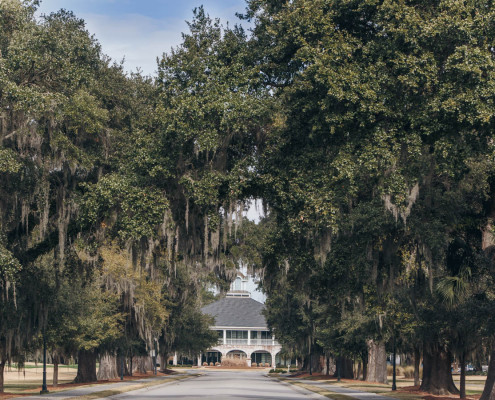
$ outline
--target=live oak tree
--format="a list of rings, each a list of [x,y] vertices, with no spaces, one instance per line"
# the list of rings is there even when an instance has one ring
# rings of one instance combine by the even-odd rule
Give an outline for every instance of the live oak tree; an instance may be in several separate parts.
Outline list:
[[[345,235],[353,241],[356,231],[376,224],[376,216],[383,220],[387,214],[397,221],[368,238],[368,245],[355,250],[362,252],[364,269],[372,279],[362,284],[372,288],[384,288],[382,295],[386,296],[409,265],[419,267],[417,283],[427,286],[445,273],[446,250],[467,211],[477,219],[480,230],[487,215],[478,207],[489,194],[490,167],[484,174],[481,167],[492,155],[493,101],[492,47],[493,31],[489,24],[493,11],[492,5],[482,1],[467,4],[455,2],[344,2],[314,1],[273,2],[249,1],[246,18],[254,18],[254,47],[258,49],[265,81],[281,101],[279,130],[275,132],[271,150],[263,165],[267,190],[264,195],[278,217],[313,248],[318,249]],[[442,347],[441,338],[431,338],[426,350],[423,389],[439,393],[456,391],[450,376],[450,350]],[[428,373],[431,362],[439,367],[438,385],[429,385]],[[362,210],[364,218],[346,231],[347,222]],[[404,249],[413,249],[413,263],[408,263],[400,256]]]
[[[411,1],[249,0],[244,17],[253,21],[251,37],[239,27],[223,27],[201,8],[195,10],[182,44],[160,58],[156,79],[128,73],[101,54],[100,45],[85,31],[84,22],[65,10],[34,20],[35,2],[11,0],[0,3],[0,191],[2,202],[0,224],[0,373],[7,361],[22,355],[44,326],[50,345],[80,355],[79,381],[94,380],[97,353],[115,367],[117,354],[148,351],[158,338],[162,355],[195,344],[194,354],[209,345],[208,321],[195,312],[204,297],[204,287],[213,283],[226,287],[240,261],[260,269],[268,299],[267,319],[289,352],[305,357],[309,369],[321,353],[369,359],[368,377],[385,381],[385,351],[395,336],[403,351],[418,353],[420,340],[424,359],[423,390],[439,394],[457,392],[449,367],[455,353],[463,362],[470,350],[469,337],[488,344],[493,337],[493,239],[490,233],[495,213],[493,179],[494,8],[490,1]],[[259,225],[242,224],[243,201],[261,197],[270,216]],[[491,364],[483,400],[493,397],[495,370]],[[472,335],[464,325],[453,326],[453,319],[471,320]],[[183,324],[194,326],[191,337],[184,334]],[[55,327],[53,317],[63,316],[64,324]],[[68,300],[70,287],[78,292]]]
[[[60,274],[64,270],[69,240],[73,233],[71,224],[75,215],[74,196],[78,183],[90,179],[103,158],[103,139],[106,134],[103,128],[108,114],[93,92],[96,72],[105,66],[101,59],[99,46],[84,29],[84,23],[70,13],[62,11],[42,18],[39,22],[34,19],[35,2],[6,1],[0,5],[2,39],[1,43],[0,102],[1,106],[2,206],[1,224],[3,256],[2,275],[2,310],[11,310],[5,321],[12,320],[12,324],[2,324],[1,343],[2,365],[13,356],[21,353],[36,331],[40,330],[48,304],[34,295],[37,282],[30,278],[38,273],[41,266],[37,261],[40,256],[51,253],[55,254],[54,262]]]

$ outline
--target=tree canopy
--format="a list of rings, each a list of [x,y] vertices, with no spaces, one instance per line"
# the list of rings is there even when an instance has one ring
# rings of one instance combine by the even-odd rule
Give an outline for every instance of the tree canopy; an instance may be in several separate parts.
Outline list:
[[[450,371],[451,359],[487,359],[480,349],[493,349],[495,304],[493,250],[494,192],[495,8],[491,1],[248,0],[240,19],[252,22],[248,33],[241,26],[225,27],[202,8],[195,9],[181,44],[159,59],[156,77],[126,72],[102,53],[99,43],[86,30],[83,20],[64,10],[35,19],[36,2],[15,0],[0,3],[0,200],[0,366],[16,357],[23,358],[43,327],[48,331],[50,346],[68,355],[83,351],[86,357],[143,353],[158,341],[163,356],[177,350],[197,354],[216,340],[198,309],[210,297],[205,288],[215,285],[225,291],[240,262],[259,272],[268,298],[266,316],[287,354],[297,355],[310,367],[318,354],[367,361],[370,380],[387,379],[371,361],[395,343],[407,354],[422,354],[425,364],[422,389],[436,394],[457,392]],[[246,202],[261,198],[267,215],[257,225],[242,218]],[[495,369],[491,367],[483,400],[495,393]],[[65,323],[55,327],[53,315],[58,315]]]

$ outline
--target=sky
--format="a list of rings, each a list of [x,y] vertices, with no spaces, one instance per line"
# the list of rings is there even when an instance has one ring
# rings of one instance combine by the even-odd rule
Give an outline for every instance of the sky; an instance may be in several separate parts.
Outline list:
[[[62,8],[73,11],[76,16],[85,20],[87,29],[101,44],[103,52],[114,60],[119,62],[125,57],[124,67],[128,72],[135,71],[138,67],[146,75],[154,75],[156,71],[156,58],[169,52],[171,48],[180,44],[182,40],[181,33],[188,30],[186,21],[192,19],[192,10],[202,4],[211,18],[219,18],[224,26],[228,21],[230,25],[242,22],[234,15],[238,12],[242,13],[245,9],[245,0],[42,0],[37,14],[47,14],[57,11]]]
[[[129,72],[134,72],[139,68],[144,75],[155,75],[157,67],[156,59],[172,48],[180,44],[182,40],[181,33],[189,31],[186,22],[192,19],[193,9],[202,5],[211,18],[219,18],[224,26],[227,22],[231,25],[242,23],[246,27],[246,22],[238,19],[235,14],[244,12],[246,4],[245,0],[41,0],[41,4],[38,10],[38,15],[51,13],[63,8],[74,12],[77,17],[85,21],[87,30],[94,35],[101,45],[103,53],[109,56],[115,61],[119,62],[125,57],[124,69]],[[260,208],[253,201],[246,214],[249,219],[259,222],[261,214]]]

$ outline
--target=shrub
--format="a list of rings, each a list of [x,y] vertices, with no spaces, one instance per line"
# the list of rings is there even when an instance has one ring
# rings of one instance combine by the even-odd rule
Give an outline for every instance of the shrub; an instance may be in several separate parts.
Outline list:
[[[208,366],[208,363],[207,362],[203,362],[203,366]]]
[[[405,378],[410,379],[414,378],[414,367],[412,366],[408,366],[403,369],[404,375]]]
[[[222,364],[220,362],[216,362],[215,365],[215,366],[219,366]]]
[[[247,367],[247,363],[245,359],[244,359],[224,358],[222,361],[222,366],[227,367]]]
[[[270,367],[270,363],[265,363],[265,367]]]
[[[252,362],[251,366],[253,367],[257,367],[259,365],[255,362]]]
[[[396,368],[396,375],[398,376],[402,376],[404,375],[403,368],[397,365]],[[387,365],[387,374],[388,376],[392,376],[393,374],[393,366],[391,365]]]

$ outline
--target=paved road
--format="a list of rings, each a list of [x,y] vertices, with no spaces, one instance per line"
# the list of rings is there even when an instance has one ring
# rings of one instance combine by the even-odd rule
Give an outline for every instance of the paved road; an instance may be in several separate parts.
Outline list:
[[[247,400],[259,399],[268,400],[295,400],[328,399],[318,394],[287,384],[283,384],[266,376],[260,371],[206,371],[202,376],[130,392],[110,397],[112,399],[126,400],[131,399],[185,399],[189,400],[200,399],[214,399],[219,400],[224,399]]]

